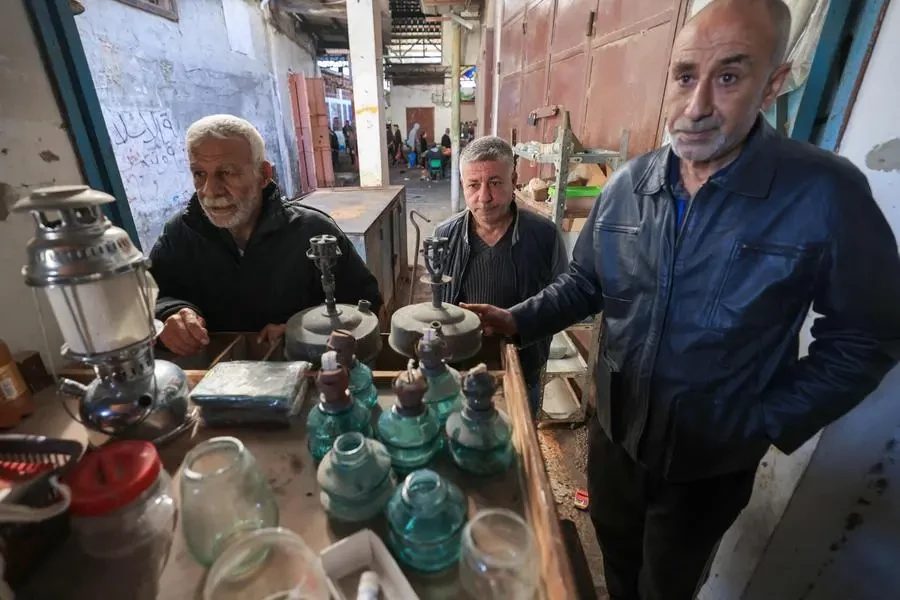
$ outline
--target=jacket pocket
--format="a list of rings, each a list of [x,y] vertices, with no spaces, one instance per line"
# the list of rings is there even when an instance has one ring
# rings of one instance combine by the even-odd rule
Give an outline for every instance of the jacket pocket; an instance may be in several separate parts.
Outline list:
[[[598,279],[601,283],[602,293],[606,299],[630,302],[634,297],[634,278],[637,266],[637,257],[640,227],[602,221],[595,223],[594,240]]]
[[[675,402],[666,457],[665,478],[671,481],[688,481],[731,473],[755,467],[770,445],[765,433],[761,404],[754,398],[726,398],[702,395],[680,395]]]
[[[725,270],[713,297],[707,320],[707,326],[714,329],[767,328],[793,318],[806,308],[812,296],[815,279],[822,252],[820,248],[805,248],[783,245],[752,243],[739,240],[734,244]]]

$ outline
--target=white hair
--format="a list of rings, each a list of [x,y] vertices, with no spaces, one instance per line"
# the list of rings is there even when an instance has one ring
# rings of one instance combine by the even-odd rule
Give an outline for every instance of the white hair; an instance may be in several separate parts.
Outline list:
[[[229,114],[217,114],[204,117],[194,122],[187,130],[185,138],[188,153],[200,142],[208,138],[224,139],[233,138],[241,138],[247,141],[250,146],[252,159],[255,164],[260,165],[265,159],[265,147],[263,138],[257,129],[247,120]]]

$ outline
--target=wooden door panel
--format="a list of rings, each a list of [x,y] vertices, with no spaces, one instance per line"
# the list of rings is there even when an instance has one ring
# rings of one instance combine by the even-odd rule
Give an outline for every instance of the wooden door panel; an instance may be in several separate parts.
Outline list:
[[[535,126],[528,124],[528,116],[530,112],[545,106],[546,82],[546,72],[544,68],[539,68],[523,74],[521,100],[518,118],[518,125],[520,133],[517,140],[523,142],[543,139],[544,119],[538,120]],[[533,164],[526,160],[519,160],[518,165],[518,172],[519,180],[526,183],[538,173],[538,166]]]
[[[557,0],[557,8],[554,20],[554,28],[552,36],[551,49],[551,54],[557,54],[582,44],[588,39],[589,31],[590,11],[596,11],[598,0]]]
[[[618,149],[623,127],[630,130],[629,156],[635,156],[655,148],[657,144],[657,129],[665,85],[668,58],[671,47],[673,22],[669,21],[662,25],[596,48],[592,51],[584,130],[582,141],[586,146]]]
[[[502,32],[500,54],[500,75],[503,77],[510,75],[521,70],[522,66],[523,47],[524,39],[523,28],[524,14],[504,25]]]
[[[524,48],[525,58],[524,69],[528,71],[528,67],[546,60],[552,25],[553,0],[539,0],[527,8],[525,20],[526,24],[524,39]]]
[[[408,129],[411,129],[414,123],[419,123],[420,127],[420,132],[424,132],[430,145],[435,142],[434,119],[434,107],[408,107],[406,110],[406,116]]]
[[[646,19],[652,20],[656,16],[678,8],[678,0],[599,0],[594,38],[597,38],[633,26]],[[669,15],[667,20],[673,16]]]
[[[520,74],[516,74],[501,80],[498,102],[498,122],[497,135],[511,143],[512,143],[512,132],[513,128],[521,129],[518,124],[519,104],[522,80]],[[521,135],[517,139],[521,141]]]
[[[569,111],[572,131],[580,137],[582,133],[583,118],[585,107],[590,100],[585,92],[585,86],[588,62],[587,55],[584,51],[559,60],[551,61],[548,90],[549,94],[548,105],[560,105]],[[559,116],[547,120],[548,133],[552,131],[554,136],[560,121]]]

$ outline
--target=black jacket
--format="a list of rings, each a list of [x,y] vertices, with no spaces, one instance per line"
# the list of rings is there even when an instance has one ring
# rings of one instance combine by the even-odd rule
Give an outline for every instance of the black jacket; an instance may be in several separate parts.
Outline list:
[[[337,302],[355,304],[361,299],[371,301],[373,311],[378,311],[382,303],[377,282],[344,234],[327,214],[282,197],[275,183],[271,183],[263,190],[263,204],[258,223],[241,257],[233,238],[226,230],[215,227],[206,217],[195,193],[185,210],[170,220],[151,251],[151,271],[160,288],[155,315],[162,320],[184,307],[194,308],[203,316],[209,331],[259,331],[268,324],[283,324],[296,312],[325,302],[318,268],[306,257],[310,237],[322,234],[336,235],[342,254],[335,271]]]
[[[597,201],[578,240],[569,270],[544,291],[512,309],[523,339],[541,338],[587,315],[603,310],[604,330],[603,357],[597,366],[598,416],[604,430],[634,458],[672,480],[691,480],[754,467],[771,443],[788,454],[870,394],[900,357],[900,259],[893,233],[874,200],[865,177],[846,159],[778,134],[761,118],[738,159],[725,175],[714,177],[695,194],[677,233],[673,197],[667,177],[669,146],[632,160],[616,172]],[[813,324],[809,355],[798,360],[798,334],[811,306],[819,316]]]
[[[517,296],[523,299],[533,296],[553,281],[555,277],[564,272],[568,263],[566,248],[558,229],[551,221],[527,210],[520,210],[514,202],[511,207],[515,212],[512,239],[512,259],[517,268],[515,274]],[[453,304],[458,304],[462,286],[462,279],[468,265],[471,247],[469,241],[469,225],[470,213],[467,209],[437,226],[435,236],[449,238],[448,262],[445,271],[451,278],[451,282],[445,286],[442,301]],[[548,359],[552,332],[548,332],[539,341],[520,350],[520,358],[524,376],[528,385],[539,383],[541,369]]]
[[[449,135],[445,133],[445,134],[442,135],[441,142],[441,146],[445,148],[451,148],[452,144],[451,140]]]

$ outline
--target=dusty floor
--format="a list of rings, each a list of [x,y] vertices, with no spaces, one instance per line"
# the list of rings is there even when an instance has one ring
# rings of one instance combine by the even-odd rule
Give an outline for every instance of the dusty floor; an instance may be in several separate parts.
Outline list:
[[[572,520],[576,524],[599,600],[608,598],[603,577],[602,558],[588,514],[574,507],[574,497],[577,489],[586,487],[587,443],[587,429],[583,425],[578,427],[561,426],[539,430],[538,435],[543,456],[547,466],[560,518]],[[407,212],[416,211],[432,221],[421,226],[422,237],[430,235],[434,226],[450,216],[450,184],[448,180],[431,181],[421,180],[421,169],[393,168],[391,172],[391,184],[406,185]],[[415,229],[409,224],[408,234],[409,256],[413,257]],[[414,301],[425,301],[427,292],[422,286],[417,286]],[[424,272],[419,260],[419,276]]]

